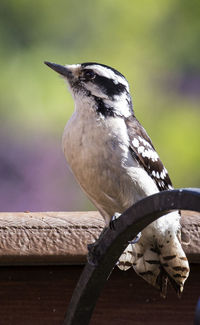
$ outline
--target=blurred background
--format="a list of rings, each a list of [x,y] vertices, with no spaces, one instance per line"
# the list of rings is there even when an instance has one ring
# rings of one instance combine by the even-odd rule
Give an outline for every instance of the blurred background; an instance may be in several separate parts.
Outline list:
[[[0,211],[88,210],[94,208],[82,193],[67,166],[61,148],[61,137],[65,124],[73,111],[73,101],[63,80],[54,72],[44,65],[42,61],[47,60],[61,64],[69,64],[94,61],[113,66],[124,74],[129,81],[136,115],[149,134],[161,158],[168,170],[175,187],[200,187],[199,167],[200,163],[199,129],[200,125],[200,0],[166,0],[162,1],[146,0],[142,1],[96,0],[73,1],[69,0],[52,1],[46,0],[35,1],[31,0],[1,0],[0,5],[0,180]]]

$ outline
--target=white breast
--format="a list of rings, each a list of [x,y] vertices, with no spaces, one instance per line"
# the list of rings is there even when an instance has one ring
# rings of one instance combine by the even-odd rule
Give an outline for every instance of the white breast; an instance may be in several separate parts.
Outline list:
[[[76,110],[67,124],[64,131],[62,144],[64,153],[67,161],[79,184],[99,210],[104,217],[107,224],[115,212],[121,213],[136,201],[147,195],[157,192],[158,190],[153,180],[148,175],[144,169],[140,167],[137,161],[132,158],[129,149],[129,141],[125,123],[122,118],[112,117],[105,119],[98,117],[94,110],[87,111],[81,110]]]

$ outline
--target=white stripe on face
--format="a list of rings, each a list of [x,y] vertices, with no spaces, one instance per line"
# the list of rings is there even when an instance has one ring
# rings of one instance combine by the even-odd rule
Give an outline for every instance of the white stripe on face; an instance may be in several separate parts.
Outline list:
[[[115,84],[121,83],[122,84],[126,86],[127,90],[128,91],[129,91],[129,87],[128,83],[125,78],[124,78],[121,76],[116,74],[110,69],[106,67],[99,65],[90,65],[86,66],[87,69],[91,69],[92,70],[100,76],[107,77],[105,78],[112,79]]]

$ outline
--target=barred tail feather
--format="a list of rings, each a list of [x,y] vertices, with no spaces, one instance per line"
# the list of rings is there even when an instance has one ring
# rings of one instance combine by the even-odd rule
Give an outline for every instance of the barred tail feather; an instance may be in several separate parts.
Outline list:
[[[180,241],[178,240],[177,236],[173,236],[173,245],[169,245],[169,243],[168,243],[164,246],[161,249],[160,260],[161,264],[165,270],[169,277],[170,282],[179,295],[180,295],[183,290],[183,287],[186,280],[188,278],[190,269],[189,268],[189,264],[181,245]]]
[[[125,271],[127,270],[134,265],[136,257],[135,249],[133,244],[129,244],[120,257],[118,261],[117,266],[118,266],[120,270]]]
[[[117,265],[121,270],[126,271],[132,266],[137,274],[140,276],[150,284],[160,290],[161,296],[165,297],[167,292],[167,287],[168,281],[175,290],[178,296],[182,294],[184,284],[189,274],[189,266],[188,261],[183,250],[180,242],[176,234],[174,234],[169,238],[162,243],[158,240],[155,240],[154,243],[149,243],[143,235],[136,244],[129,244],[123,253],[120,257]]]

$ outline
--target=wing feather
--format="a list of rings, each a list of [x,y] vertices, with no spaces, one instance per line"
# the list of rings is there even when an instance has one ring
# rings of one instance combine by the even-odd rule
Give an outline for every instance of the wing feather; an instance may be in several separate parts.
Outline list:
[[[127,118],[126,117],[125,121],[127,128],[130,141],[130,149],[131,153],[139,162],[155,182],[158,187],[160,191],[172,189],[172,183],[169,176],[167,171],[160,159],[148,135],[145,130],[134,116],[131,116]]]

